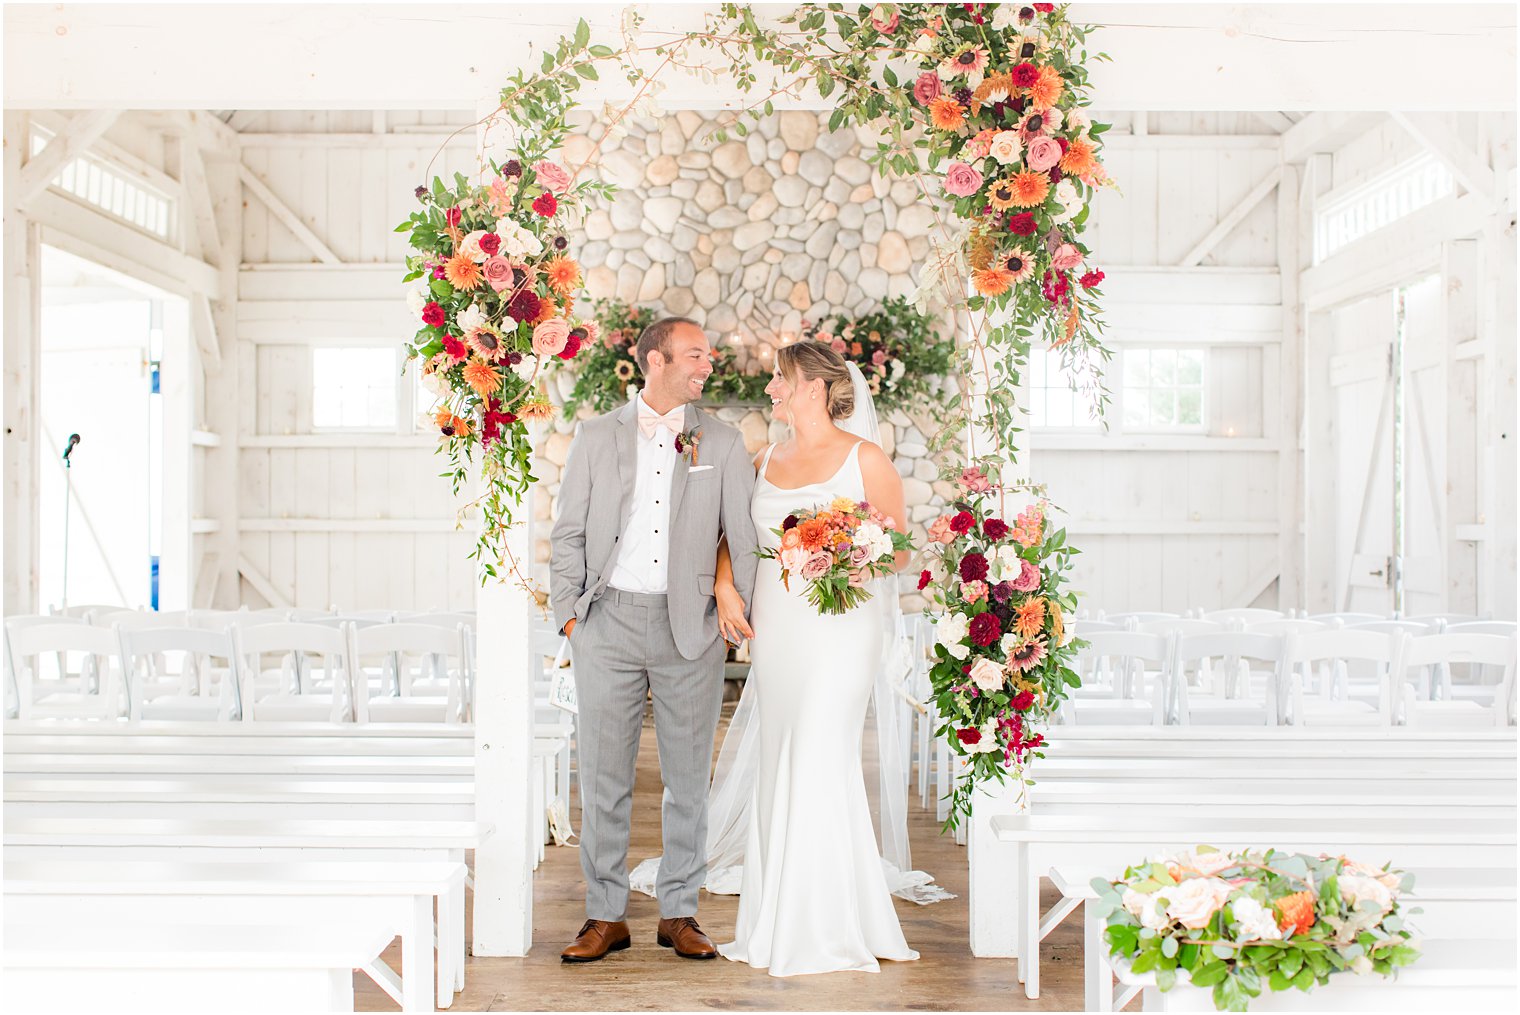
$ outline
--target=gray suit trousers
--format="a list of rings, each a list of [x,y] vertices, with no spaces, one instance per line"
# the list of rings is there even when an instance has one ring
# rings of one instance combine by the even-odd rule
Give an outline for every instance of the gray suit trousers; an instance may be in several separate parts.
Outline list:
[[[685,659],[675,644],[665,596],[608,589],[571,633],[579,709],[578,738],[581,815],[581,860],[587,888],[587,918],[619,922],[626,917],[629,888],[627,861],[636,764],[646,692],[652,696],[664,795],[662,805],[663,856],[656,884],[661,917],[694,916],[706,874],[707,807],[714,739],[722,700],[725,642],[719,638],[696,660]]]

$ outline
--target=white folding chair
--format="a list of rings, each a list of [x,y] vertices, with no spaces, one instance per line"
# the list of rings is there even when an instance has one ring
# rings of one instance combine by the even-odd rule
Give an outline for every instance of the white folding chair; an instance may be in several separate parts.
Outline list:
[[[1132,631],[1097,631],[1083,638],[1089,643],[1078,651],[1078,672],[1093,677],[1094,694],[1068,697],[1061,705],[1060,714],[1065,723],[1087,725],[1165,725],[1168,720],[1168,705],[1172,697],[1172,635]],[[1105,695],[1100,689],[1106,689],[1112,692]]]
[[[1175,712],[1179,725],[1217,724],[1278,726],[1282,710],[1280,677],[1283,657],[1283,636],[1227,631],[1175,635],[1172,668],[1176,698]],[[1206,672],[1213,674],[1211,679],[1197,681],[1198,691],[1192,689],[1195,683],[1190,677]]]
[[[1290,633],[1287,637],[1284,663],[1281,671],[1290,691],[1286,721],[1295,726],[1320,725],[1392,726],[1395,720],[1393,683],[1400,647],[1400,634],[1366,630],[1332,629],[1314,632]]]
[[[1244,630],[1248,633],[1279,635],[1286,635],[1290,633],[1307,633],[1333,629],[1335,625],[1313,620],[1288,618],[1247,624]]]
[[[464,717],[464,629],[406,623],[364,625],[348,624],[353,675],[355,721],[359,723],[374,721],[414,721],[460,723]]]
[[[1100,618],[1109,622],[1118,624],[1127,629],[1134,630],[1139,629],[1138,625],[1153,622],[1188,619],[1179,614],[1166,612],[1127,612],[1113,614]]]
[[[1505,726],[1510,722],[1511,702],[1514,692],[1517,636],[1479,633],[1447,633],[1413,637],[1405,634],[1400,657],[1399,688],[1402,718],[1406,725],[1427,727],[1450,726]],[[1500,675],[1498,682],[1485,688],[1489,693],[1483,698],[1472,696],[1423,701],[1414,691],[1417,680],[1439,685],[1444,677],[1430,671],[1443,671],[1445,682],[1450,683],[1450,668],[1454,665],[1496,669]],[[1466,686],[1483,688],[1476,680]]]
[[[230,629],[219,631],[197,628],[128,627],[119,625],[115,628],[118,636],[131,719],[213,720],[228,721],[242,715],[234,640]],[[178,661],[178,669],[169,668],[169,661]]]
[[[82,604],[63,607],[50,607],[50,615],[73,618],[89,623],[95,615],[127,611],[131,609],[121,604]]]
[[[1382,621],[1390,618],[1374,614],[1354,612],[1330,612],[1311,615],[1302,618],[1342,627],[1357,624]]]
[[[7,654],[15,681],[16,718],[23,720],[42,718],[119,718],[125,707],[118,639],[113,631],[65,617],[9,617],[5,626]]]
[[[353,669],[347,630],[317,624],[289,622],[233,627],[244,720],[305,720],[350,721],[353,716]],[[262,664],[265,655],[275,656],[275,666],[265,669]]]
[[[1282,611],[1262,608],[1231,608],[1199,613],[1198,619],[1224,624],[1235,629],[1244,629],[1247,625],[1272,621],[1293,619],[1285,615]]]

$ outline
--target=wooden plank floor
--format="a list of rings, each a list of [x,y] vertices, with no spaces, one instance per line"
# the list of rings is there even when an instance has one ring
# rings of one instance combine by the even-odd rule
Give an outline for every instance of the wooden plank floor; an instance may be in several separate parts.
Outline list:
[[[558,957],[584,921],[583,884],[576,848],[550,846],[535,879],[534,946],[526,958],[468,958],[465,990],[456,996],[452,1011],[879,1010],[956,1011],[1082,1010],[1081,927],[1075,914],[1043,942],[1041,999],[1029,1002],[1014,980],[1012,960],[972,958],[968,949],[967,851],[939,833],[932,812],[920,809],[915,796],[910,798],[910,835],[915,867],[929,871],[958,899],[925,906],[895,900],[908,943],[922,955],[916,963],[884,963],[880,974],[845,973],[779,978],[727,960],[687,961],[654,944],[657,901],[634,893],[629,914],[634,946],[594,964],[566,965]],[[659,853],[661,787],[652,721],[646,713],[636,785],[630,863]],[[703,894],[699,915],[703,927],[716,942],[732,940],[738,898]],[[363,974],[355,974],[356,1006],[362,1011],[395,1011],[399,1008]],[[399,945],[386,958],[399,970]],[[1047,883],[1045,906],[1057,898]],[[721,737],[731,705],[725,707]]]

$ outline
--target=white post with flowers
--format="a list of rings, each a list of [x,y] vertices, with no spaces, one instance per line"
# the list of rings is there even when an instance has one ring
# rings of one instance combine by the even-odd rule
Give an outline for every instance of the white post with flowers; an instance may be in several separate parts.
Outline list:
[[[991,828],[993,817],[1022,812],[1028,806],[1015,778],[1004,784],[987,783],[972,796],[971,814],[964,827],[969,868],[968,899],[971,952],[976,957],[1013,957],[1016,949],[1016,925],[1010,914],[1017,914],[1018,887],[998,859],[1006,855],[1007,847],[998,842]],[[1006,488],[1031,482],[1030,451],[1027,440],[1023,448],[1016,449],[1017,459],[1005,454],[1001,464],[1001,479]],[[1028,420],[1029,370],[1021,371],[1015,401],[1021,425],[1027,435]],[[996,444],[992,434],[974,426],[968,431],[969,447],[981,453]],[[1022,493],[1007,495],[1003,517],[1013,518],[1035,499]],[[966,396],[979,400],[988,388],[987,376],[974,368],[968,376],[971,389]],[[988,335],[992,323],[985,314],[969,315],[973,327]],[[1001,359],[1002,350],[993,350],[988,357],[994,361]]]
[[[533,695],[529,652],[531,611],[538,609],[518,585],[507,579],[482,584],[476,595],[477,646],[474,716],[475,742],[475,820],[491,825],[493,832],[475,850],[475,882],[471,954],[478,956],[526,956],[532,944],[533,867],[535,847],[531,837],[537,827],[532,810]],[[525,519],[514,526],[508,535],[508,549],[518,561],[528,561],[531,550],[531,512],[524,512]],[[499,136],[504,127],[497,123],[488,138],[483,127],[478,138],[482,161],[505,140]],[[492,95],[481,102],[477,112],[482,118],[498,107],[498,98]]]

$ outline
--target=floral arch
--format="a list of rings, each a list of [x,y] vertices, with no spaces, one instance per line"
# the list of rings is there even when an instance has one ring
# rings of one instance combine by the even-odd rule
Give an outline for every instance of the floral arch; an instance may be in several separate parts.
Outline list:
[[[507,159],[483,156],[475,178],[437,179],[415,191],[420,205],[396,231],[409,233],[408,299],[421,324],[408,347],[439,399],[434,415],[454,491],[478,483],[481,532],[475,553],[484,580],[509,578],[543,601],[510,551],[508,535],[533,477],[531,426],[557,412],[544,387],[546,371],[598,339],[595,323],[576,301],[584,278],[564,226],[613,194],[609,184],[582,178],[600,143],[576,165],[561,164],[580,85],[612,70],[625,76],[634,98],[604,111],[609,131],[650,106],[664,72],[676,68],[755,93],[763,68],[774,84],[720,124],[712,141],[747,135],[751,119],[774,113],[777,98],[799,98],[808,87],[834,104],[828,129],[871,124],[882,135],[870,162],[879,173],[916,182],[934,215],[933,237],[915,297],[920,306],[937,297],[965,326],[952,366],[963,392],[950,400],[930,448],[960,497],[929,529],[928,563],[918,578],[940,615],[931,682],[944,736],[965,762],[948,824],[966,815],[977,784],[1023,774],[1023,763],[1044,744],[1039,732],[1077,677],[1069,664],[1078,646],[1065,630],[1077,600],[1064,576],[1076,551],[1049,521],[1043,489],[1002,479],[1021,431],[1016,392],[1033,341],[1058,349],[1069,365],[1097,367],[1111,355],[1101,342],[1101,273],[1080,238],[1096,188],[1111,184],[1101,163],[1102,125],[1087,117],[1087,79],[1086,27],[1069,22],[1065,4],[882,4],[866,7],[804,5],[780,20],[780,29],[761,28],[747,7],[728,3],[699,31],[654,44],[640,38],[638,13],[626,12],[620,48],[593,43],[585,20],[544,55],[539,72],[514,74],[480,127],[505,126],[511,137]],[[1034,502],[1009,518],[1010,500]]]

